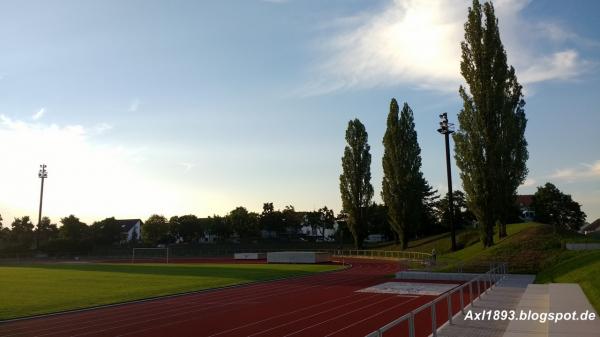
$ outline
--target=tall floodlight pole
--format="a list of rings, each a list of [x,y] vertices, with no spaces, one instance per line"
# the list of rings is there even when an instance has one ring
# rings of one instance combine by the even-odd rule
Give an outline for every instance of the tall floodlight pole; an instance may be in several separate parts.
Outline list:
[[[48,167],[44,164],[41,164],[38,176],[41,180],[40,202],[39,205],[38,226],[38,228],[41,223],[42,211],[43,195],[44,183],[44,179],[47,178],[47,174],[46,167]]]
[[[443,112],[445,113],[439,115],[440,119],[440,127],[437,131],[444,135],[445,140],[446,160],[448,191],[449,215],[449,223],[451,234],[451,250],[454,251],[456,250],[456,236],[454,222],[454,206],[453,199],[452,180],[451,171],[450,156],[449,139],[449,135],[454,132],[453,128],[454,124],[448,122],[447,113]]]

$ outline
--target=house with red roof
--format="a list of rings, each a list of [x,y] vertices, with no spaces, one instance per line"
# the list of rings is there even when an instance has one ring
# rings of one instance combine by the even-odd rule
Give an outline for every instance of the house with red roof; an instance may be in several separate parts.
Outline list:
[[[520,211],[521,217],[523,220],[528,221],[532,221],[535,217],[535,213],[532,207],[534,195],[517,195],[516,202],[516,204]]]

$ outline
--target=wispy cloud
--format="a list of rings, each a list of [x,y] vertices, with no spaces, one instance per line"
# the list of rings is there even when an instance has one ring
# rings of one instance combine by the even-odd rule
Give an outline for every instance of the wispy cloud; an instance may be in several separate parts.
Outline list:
[[[46,111],[47,110],[43,107],[42,107],[34,114],[33,114],[31,118],[34,120],[38,120],[43,117]]]
[[[131,101],[128,109],[130,112],[134,112],[138,110],[141,104],[141,101],[137,98],[136,98]]]
[[[539,22],[536,26],[538,33],[547,38],[558,43],[569,42],[589,47],[600,47],[600,42],[589,38],[584,37],[572,31],[558,23],[554,22]]]
[[[600,178],[600,159],[591,164],[587,163],[582,163],[579,167],[573,168],[568,168],[556,170],[550,177],[555,179],[564,180],[570,182],[585,179],[596,178]]]
[[[445,92],[454,92],[462,81],[460,73],[460,43],[464,38],[464,24],[470,0],[394,0],[378,11],[360,13],[347,20],[340,20],[340,25],[327,25],[326,29],[334,30],[333,35],[318,42],[320,60],[314,70],[311,81],[299,91],[305,95],[320,94],[344,89],[409,84],[421,88]],[[507,0],[494,2],[499,19],[502,37],[509,57],[509,63],[514,65],[522,82],[527,84],[541,81],[569,79],[581,75],[591,64],[582,58],[576,49],[556,47],[552,50],[543,50],[537,42],[549,40],[559,41],[574,40],[576,35],[563,29],[556,23],[544,26],[542,22],[532,22],[530,17],[525,18],[522,13],[529,1]],[[522,32],[537,28],[537,41],[525,41]],[[560,34],[566,35],[560,40]]]
[[[107,123],[100,123],[100,124],[95,125],[93,129],[95,134],[99,135],[104,133],[112,129],[113,128],[112,125],[111,125]]]
[[[552,55],[542,57],[534,64],[524,70],[520,75],[520,79],[526,83],[533,83],[551,80],[566,80],[577,77],[583,71],[591,66],[591,62],[583,60],[581,60],[578,54],[575,50],[567,50],[552,54]]]
[[[197,164],[193,163],[186,162],[182,162],[178,164],[184,168],[184,172],[188,172],[193,168],[197,166]]]

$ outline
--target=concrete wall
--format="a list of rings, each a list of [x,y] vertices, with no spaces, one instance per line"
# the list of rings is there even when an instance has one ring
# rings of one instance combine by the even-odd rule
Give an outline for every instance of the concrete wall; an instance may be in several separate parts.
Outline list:
[[[264,259],[266,258],[266,254],[264,253],[235,253],[234,255],[234,259],[239,260],[255,260]]]
[[[430,272],[408,271],[402,271],[397,273],[396,274],[396,279],[404,279],[409,280],[413,279],[418,280],[445,280],[464,281],[468,281],[480,275],[475,273],[452,273]]]
[[[327,262],[331,262],[331,257],[329,253],[321,252],[301,252],[286,251],[282,252],[271,252],[267,253],[267,263],[306,263],[310,264]]]
[[[569,250],[595,250],[600,249],[600,243],[566,243],[566,248]]]

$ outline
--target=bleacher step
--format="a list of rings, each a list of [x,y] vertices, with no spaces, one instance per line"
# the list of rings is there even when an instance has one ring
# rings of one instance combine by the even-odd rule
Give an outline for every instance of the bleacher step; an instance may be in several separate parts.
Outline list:
[[[578,314],[587,311],[596,313],[578,284],[530,284],[521,298],[516,308],[518,314],[520,311],[540,313],[571,313],[576,311]],[[514,320],[510,322],[503,336],[504,337],[565,337],[569,336],[588,337],[596,337],[600,336],[600,318],[592,321],[570,320],[569,321],[563,320],[556,322],[547,322],[542,323],[538,320],[528,320],[526,321]]]

